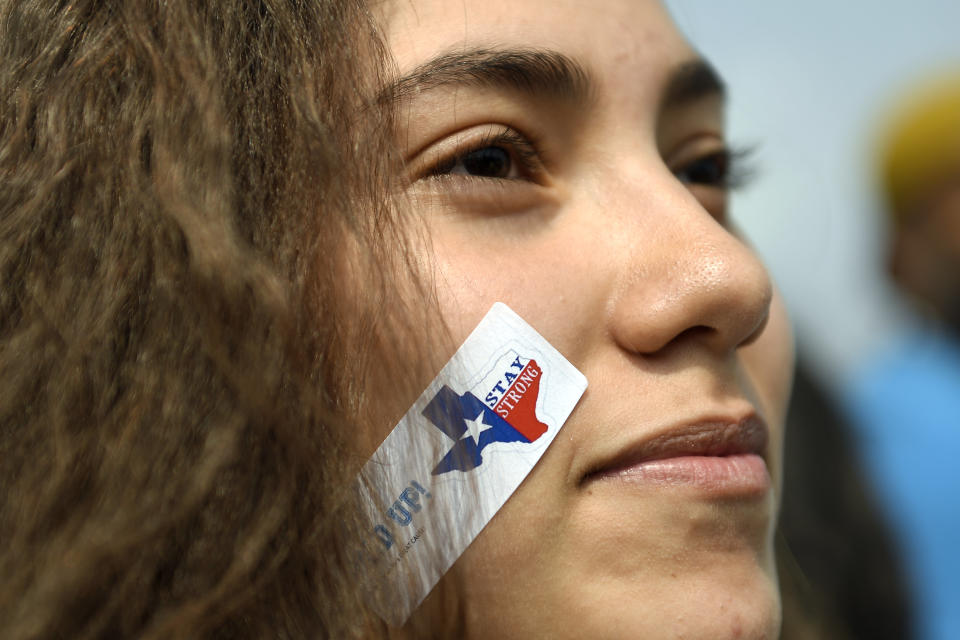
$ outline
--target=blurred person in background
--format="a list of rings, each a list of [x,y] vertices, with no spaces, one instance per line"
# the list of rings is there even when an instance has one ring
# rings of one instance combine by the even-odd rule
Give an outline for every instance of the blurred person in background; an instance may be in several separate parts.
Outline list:
[[[918,637],[932,639],[960,638],[960,555],[955,544],[960,534],[960,475],[956,474],[955,459],[960,447],[960,71],[942,78],[907,97],[883,133],[879,161],[879,175],[890,222],[888,265],[894,284],[911,301],[918,318],[916,331],[888,349],[856,381],[848,399],[860,433],[861,449],[883,499],[902,549],[915,600]]]
[[[851,423],[829,388],[815,374],[800,346],[786,428],[783,491],[777,542],[777,560],[783,604],[783,624],[780,640],[910,640],[912,633],[914,613],[910,601],[903,558],[895,542],[888,517],[881,509],[881,497],[868,476]]]

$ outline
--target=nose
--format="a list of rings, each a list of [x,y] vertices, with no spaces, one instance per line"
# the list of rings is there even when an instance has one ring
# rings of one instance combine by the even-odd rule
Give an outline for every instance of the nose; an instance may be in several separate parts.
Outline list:
[[[639,354],[655,354],[681,342],[696,342],[723,356],[753,341],[762,331],[767,319],[773,294],[772,285],[766,269],[748,246],[709,214],[687,188],[668,175],[662,188],[646,189],[643,199],[632,198],[633,203],[643,202],[644,212],[633,211],[631,217],[641,228],[632,229],[639,236],[621,248],[624,261],[617,280],[609,316],[614,339],[626,350]]]

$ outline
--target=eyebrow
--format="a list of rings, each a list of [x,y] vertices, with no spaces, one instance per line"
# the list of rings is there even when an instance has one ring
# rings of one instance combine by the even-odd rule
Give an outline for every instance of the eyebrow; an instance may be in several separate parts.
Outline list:
[[[440,54],[392,82],[381,94],[381,99],[395,101],[433,89],[452,86],[471,86],[483,88],[506,88],[534,97],[548,96],[558,98],[577,106],[583,106],[593,98],[595,87],[590,75],[580,63],[562,53],[546,49],[515,49],[497,50],[478,48]],[[725,84],[713,67],[705,59],[697,58],[679,64],[671,72],[667,80],[660,107],[665,110],[714,96],[724,99],[726,94]]]
[[[559,52],[542,49],[513,49],[505,50],[473,49],[471,50],[443,53],[416,68],[387,87],[380,97],[392,100],[398,100],[428,90],[450,86],[463,86],[507,88],[532,97],[550,96],[577,105],[587,104],[593,94],[593,86],[588,73],[579,63]]]
[[[662,110],[673,108],[714,96],[724,99],[726,95],[726,90],[724,82],[712,66],[705,59],[699,58],[681,64],[675,68],[668,79],[661,103]]]

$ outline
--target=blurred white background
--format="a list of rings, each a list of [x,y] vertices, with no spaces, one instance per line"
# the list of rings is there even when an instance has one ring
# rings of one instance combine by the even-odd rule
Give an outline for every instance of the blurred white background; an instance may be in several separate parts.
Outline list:
[[[839,1],[772,2],[768,0],[744,0],[735,3],[712,0],[665,0],[681,28],[726,79],[730,92],[729,112],[730,140],[735,145],[758,145],[753,163],[758,171],[755,181],[734,197],[733,215],[763,256],[786,298],[796,324],[799,343],[816,372],[833,388],[841,390],[872,357],[903,330],[908,319],[883,277],[882,216],[872,174],[875,134],[899,96],[919,80],[948,67],[960,68],[960,3],[955,0]]]

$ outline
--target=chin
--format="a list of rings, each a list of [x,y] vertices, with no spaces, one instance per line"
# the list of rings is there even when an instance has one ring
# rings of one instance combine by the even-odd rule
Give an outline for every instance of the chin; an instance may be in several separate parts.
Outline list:
[[[591,527],[593,544],[589,551],[581,549],[578,579],[567,584],[571,594],[562,599],[589,619],[589,627],[574,633],[550,637],[642,638],[652,640],[682,638],[686,640],[766,639],[775,640],[779,634],[781,610],[773,550],[773,505],[772,492],[763,499],[710,502],[671,500],[664,502],[648,500],[635,513],[620,503],[621,526],[606,518],[601,528]],[[626,522],[648,524],[644,530],[622,525]],[[601,520],[600,513],[594,512],[593,525]],[[600,544],[600,531],[605,531],[608,537]]]
[[[700,588],[696,585],[692,585],[687,595],[681,596],[682,601],[677,603],[679,610],[676,629],[660,637],[669,638],[731,640],[735,639],[752,640],[775,640],[779,636],[781,613],[779,593],[775,579],[764,573],[745,583],[705,584]]]
[[[689,565],[676,571],[658,571],[640,576],[581,576],[579,580],[559,580],[553,584],[539,584],[544,590],[534,598],[520,596],[491,617],[489,608],[484,615],[471,616],[463,637],[516,639],[545,638],[556,640],[595,638],[607,640],[777,640],[779,633],[781,615],[779,595],[775,573],[763,564],[740,557],[715,557],[695,570]],[[681,568],[687,561],[680,559]]]
[[[607,593],[608,606],[595,605],[586,628],[564,635],[550,637],[625,639],[643,638],[649,640],[683,639],[688,640],[775,640],[779,634],[781,616],[780,599],[775,577],[758,568],[721,576],[713,570],[698,576],[666,576],[660,589],[649,588]]]
[[[666,621],[671,614],[675,626],[662,635],[643,636],[654,638],[776,640],[779,636],[781,620],[781,604],[772,543],[752,548],[732,548],[725,552],[715,550],[711,553],[699,554],[693,553],[685,572],[664,579],[664,594],[671,594],[662,600]]]

